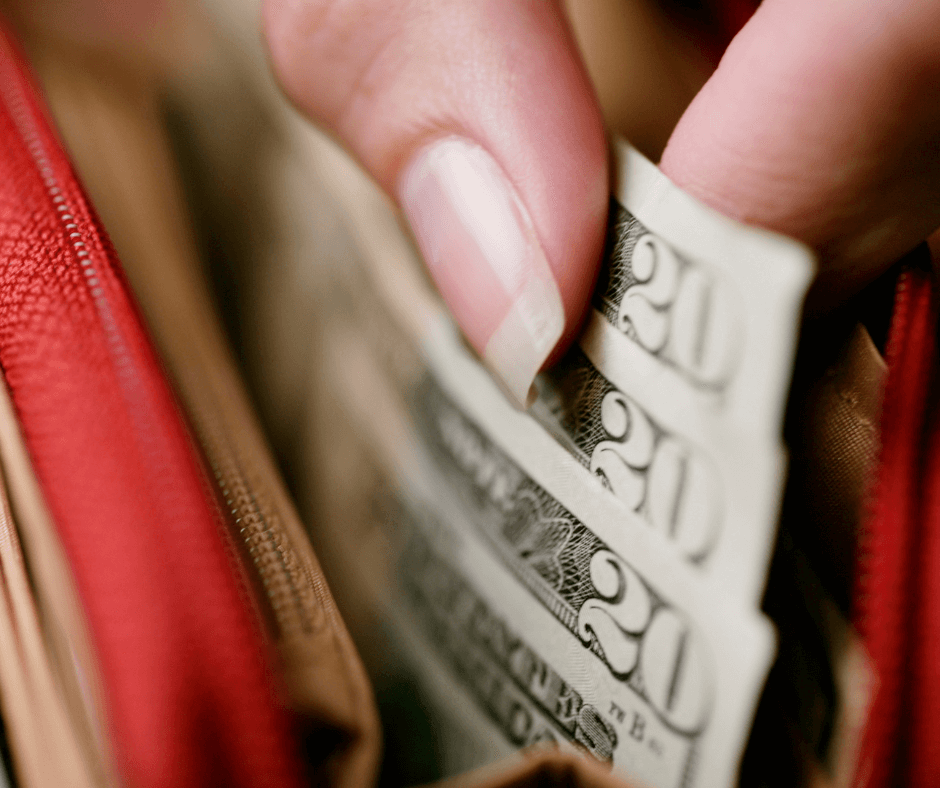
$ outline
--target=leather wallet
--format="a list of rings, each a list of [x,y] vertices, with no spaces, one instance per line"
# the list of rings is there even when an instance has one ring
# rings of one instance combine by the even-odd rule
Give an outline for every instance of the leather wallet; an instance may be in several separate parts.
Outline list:
[[[341,448],[331,437],[329,410],[315,411],[321,441],[295,429],[311,391],[301,348],[312,325],[289,299],[304,290],[300,268],[270,266],[213,280],[222,301],[241,300],[234,344],[248,360],[249,394],[200,261],[216,217],[199,213],[178,174],[182,162],[167,122],[164,85],[149,71],[70,49],[31,51],[32,67],[9,29],[0,30],[0,363],[5,385],[0,391],[0,702],[15,782],[25,785],[243,786],[320,784],[363,788],[439,777],[415,761],[423,733],[385,703],[382,651],[367,609],[357,606],[331,539],[309,523],[330,497],[307,480],[287,489],[267,441],[272,438],[291,477],[317,478],[317,458]],[[829,352],[797,369],[788,428],[794,467],[783,515],[784,533],[765,605],[782,631],[781,656],[768,684],[742,771],[742,785],[933,785],[940,774],[940,743],[931,728],[940,706],[940,515],[935,393],[937,301],[929,254],[919,249],[876,288],[896,291],[881,354],[855,312],[838,316],[847,330],[808,324],[805,336],[836,335]],[[804,569],[804,548],[823,575],[820,594],[852,621],[878,682],[841,733],[833,711],[788,690],[801,667],[815,675],[808,642],[825,605],[808,602],[802,619],[789,582]],[[547,783],[597,787],[619,784],[600,763],[547,749],[450,779],[452,785],[533,786]],[[222,229],[236,245],[247,236],[229,219]],[[241,102],[263,101],[263,91],[245,90]],[[235,161],[249,142],[236,135]]]

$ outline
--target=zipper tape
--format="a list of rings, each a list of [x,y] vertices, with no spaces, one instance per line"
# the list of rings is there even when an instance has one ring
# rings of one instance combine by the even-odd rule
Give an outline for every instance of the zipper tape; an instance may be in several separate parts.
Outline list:
[[[280,707],[258,628],[244,603],[201,478],[197,457],[109,242],[49,124],[15,43],[5,29],[0,31],[0,359],[31,456],[75,576],[102,669],[115,748],[125,779],[135,786],[298,785],[300,772],[286,712]]]

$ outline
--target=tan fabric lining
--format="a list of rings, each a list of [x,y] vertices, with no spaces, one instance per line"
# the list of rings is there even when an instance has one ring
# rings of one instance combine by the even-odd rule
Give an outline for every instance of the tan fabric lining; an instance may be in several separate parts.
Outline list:
[[[0,564],[3,580],[3,596],[0,609],[0,697],[19,781],[26,786],[99,786],[119,784],[102,726],[103,696],[87,628],[65,556],[44,503],[5,386],[0,386],[0,460],[5,490],[0,491]]]

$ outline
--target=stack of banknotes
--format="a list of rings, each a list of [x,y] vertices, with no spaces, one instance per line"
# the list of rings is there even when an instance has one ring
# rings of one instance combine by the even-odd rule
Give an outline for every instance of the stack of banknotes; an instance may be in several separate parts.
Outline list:
[[[393,707],[404,695],[420,698],[399,735],[424,736],[441,774],[456,773],[529,747],[559,746],[599,759],[635,785],[733,786],[777,643],[775,629],[760,608],[774,545],[786,467],[782,424],[805,291],[814,271],[810,252],[794,241],[728,220],[684,194],[627,143],[615,143],[616,176],[604,262],[583,333],[561,362],[537,379],[535,403],[525,412],[511,405],[461,337],[426,279],[416,250],[383,199],[348,177],[335,180],[355,242],[322,318],[320,381],[328,404],[319,411],[320,443],[333,452],[322,487],[319,549],[334,572],[340,602],[350,597],[350,624],[374,676],[380,703]],[[358,435],[352,449],[328,437]]]

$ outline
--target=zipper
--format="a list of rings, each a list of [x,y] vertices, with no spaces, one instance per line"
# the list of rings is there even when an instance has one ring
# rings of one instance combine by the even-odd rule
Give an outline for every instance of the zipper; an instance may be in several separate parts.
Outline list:
[[[300,774],[283,710],[277,705],[257,631],[243,602],[200,480],[198,461],[113,252],[47,122],[14,44],[5,30],[0,31],[0,95],[10,122],[2,124],[6,162],[3,204],[5,266],[0,275],[0,359],[30,451],[85,603],[105,678],[116,748],[127,779],[133,785],[297,785]]]
[[[290,544],[270,495],[263,485],[257,482],[258,472],[238,449],[225,428],[210,410],[194,398],[187,398],[188,414],[223,506],[224,514],[240,537],[242,548],[252,566],[277,637],[288,639],[312,635],[321,627],[324,610],[316,584]]]
[[[879,465],[859,537],[857,552],[853,620],[875,669],[878,681],[861,744],[855,784],[869,788],[886,788],[897,784],[903,765],[904,700],[910,688],[908,666],[914,624],[912,600],[916,599],[917,553],[924,512],[921,499],[926,418],[935,354],[935,312],[932,277],[923,267],[909,267],[899,275],[886,353],[888,376],[884,394]]]

